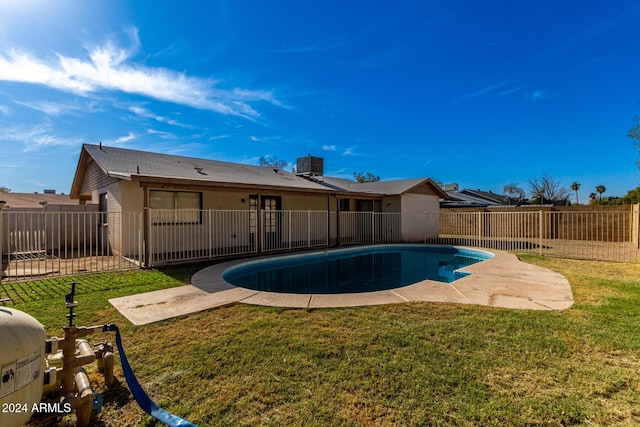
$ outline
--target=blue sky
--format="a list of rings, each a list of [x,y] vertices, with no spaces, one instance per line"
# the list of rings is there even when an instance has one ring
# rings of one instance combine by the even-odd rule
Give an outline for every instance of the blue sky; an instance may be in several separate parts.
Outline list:
[[[307,153],[325,158],[325,174],[351,178],[354,172],[371,172],[385,179],[429,177],[441,182],[502,193],[505,185],[514,182],[527,189],[527,181],[547,173],[569,187],[574,180],[582,184],[580,197],[583,202],[599,183],[608,187],[605,195],[620,196],[639,185],[638,151],[626,134],[640,112],[640,3],[636,1],[401,1],[206,1],[0,0],[0,184],[20,193],[52,189],[68,193],[83,142],[253,164],[263,155],[291,162]]]

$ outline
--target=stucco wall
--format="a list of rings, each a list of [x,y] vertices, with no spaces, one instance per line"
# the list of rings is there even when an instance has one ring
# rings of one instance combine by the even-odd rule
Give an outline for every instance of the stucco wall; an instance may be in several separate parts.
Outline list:
[[[103,214],[98,225],[98,241],[102,246],[103,251],[134,258],[141,253],[142,231],[141,225],[142,217],[140,213],[143,208],[143,192],[138,182],[132,181],[120,180],[93,191],[91,203],[95,205],[99,205],[100,195],[107,193],[107,212]]]
[[[402,236],[404,241],[420,241],[426,238],[437,238],[439,231],[439,199],[435,196],[415,194],[405,194],[401,196],[402,226]],[[424,214],[428,214],[425,218]]]
[[[381,210],[383,212],[401,212],[403,208],[401,196],[387,196],[382,199],[382,203]]]

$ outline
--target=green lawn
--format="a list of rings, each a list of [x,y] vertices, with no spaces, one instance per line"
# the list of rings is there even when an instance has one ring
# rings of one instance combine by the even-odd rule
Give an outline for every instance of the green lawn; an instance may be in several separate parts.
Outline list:
[[[112,297],[175,286],[185,283],[199,266],[78,277],[78,325],[112,322],[120,326],[127,355],[142,385],[161,406],[200,425],[334,426],[387,425],[515,426],[548,425],[638,425],[640,421],[640,265],[521,256],[523,260],[561,272],[570,280],[576,302],[571,309],[559,312],[524,311],[449,304],[418,303],[343,309],[281,309],[237,304],[142,327],[133,327],[106,301]],[[11,296],[16,303],[7,303],[40,319],[50,335],[59,334],[65,321],[64,298],[67,278],[1,286],[0,297]],[[105,404],[95,426],[156,425],[137,406],[125,387],[121,370],[116,371],[120,385],[104,392]],[[97,334],[93,340],[113,340],[113,336]],[[66,417],[58,425],[72,425],[73,417]],[[52,421],[35,420],[34,426]]]

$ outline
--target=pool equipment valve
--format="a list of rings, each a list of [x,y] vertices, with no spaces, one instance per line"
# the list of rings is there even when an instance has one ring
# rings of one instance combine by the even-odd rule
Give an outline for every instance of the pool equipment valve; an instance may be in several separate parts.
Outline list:
[[[74,310],[78,305],[75,296],[76,282],[71,282],[71,293],[65,295],[65,306],[68,310],[68,325],[63,326],[64,338],[53,337],[47,340],[44,328],[36,319],[21,311],[0,306],[0,341],[2,348],[0,355],[0,427],[20,427],[29,420],[34,413],[43,412],[65,415],[75,411],[78,427],[90,426],[93,413],[101,410],[102,396],[94,392],[84,366],[97,361],[98,369],[103,375],[107,387],[114,385],[114,346],[106,341],[92,346],[84,337],[101,332],[114,332],[125,378],[135,400],[145,412],[171,427],[195,427],[193,424],[160,408],[144,391],[137,380],[127,360],[117,326],[111,323],[86,327],[74,325]]]

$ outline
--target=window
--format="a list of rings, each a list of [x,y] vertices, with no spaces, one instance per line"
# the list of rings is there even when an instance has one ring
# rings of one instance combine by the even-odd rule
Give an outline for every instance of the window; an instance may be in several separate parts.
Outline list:
[[[277,232],[278,228],[278,212],[280,203],[280,199],[275,197],[266,197],[263,199],[264,221],[264,233],[273,233]]]
[[[149,207],[158,211],[154,212],[153,222],[157,224],[196,224],[201,223],[202,193],[196,192],[164,191],[156,190],[150,190],[149,199]]]
[[[263,196],[261,199],[261,210],[265,212],[262,217],[264,218],[263,227],[263,233],[275,233],[278,229],[279,210],[281,209],[281,196]],[[258,211],[258,195],[250,195],[249,201],[250,215],[250,232],[255,233],[257,229]]]
[[[350,211],[350,199],[339,199],[339,210],[343,212],[347,212]]]
[[[100,224],[104,226],[107,225],[108,202],[108,194],[106,193],[103,193],[99,194],[99,204],[100,220]]]
[[[257,230],[257,223],[258,203],[258,199],[257,195],[250,195],[249,202],[250,214],[250,233],[255,234]]]

